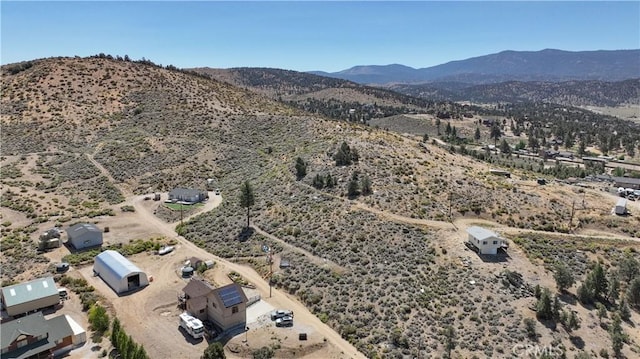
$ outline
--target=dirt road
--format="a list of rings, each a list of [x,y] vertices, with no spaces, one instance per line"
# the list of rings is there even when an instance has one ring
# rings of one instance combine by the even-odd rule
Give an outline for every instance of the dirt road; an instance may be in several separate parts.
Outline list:
[[[170,312],[176,301],[176,287],[185,286],[181,279],[176,273],[176,269],[183,258],[189,255],[195,255],[201,258],[213,258],[216,262],[216,266],[220,266],[229,271],[233,270],[255,285],[264,300],[274,307],[287,308],[294,311],[297,320],[314,328],[315,335],[321,336],[334,345],[344,358],[366,358],[356,348],[345,340],[331,328],[322,322],[315,316],[301,303],[289,295],[274,288],[271,289],[272,296],[269,297],[270,289],[268,284],[255,270],[214,256],[210,253],[176,234],[174,230],[176,223],[165,223],[150,212],[148,207],[143,204],[144,196],[138,196],[131,201],[140,220],[145,222],[159,232],[170,238],[175,238],[180,244],[171,257],[156,257],[151,260],[148,271],[154,276],[154,280],[149,287],[144,289],[144,295],[133,294],[129,296],[118,297],[113,293],[110,299],[114,302],[114,306],[119,316],[123,316],[123,323],[131,323],[127,328],[132,332],[139,333],[143,336],[147,336],[153,333],[153,337],[158,338],[164,337],[154,332],[155,326],[147,320],[149,310],[162,314]],[[203,347],[198,346],[197,350],[174,350],[177,348],[164,348],[161,343],[156,343],[154,347],[146,348],[150,354],[154,352],[166,354],[170,352],[178,357],[192,357],[194,352],[202,353]],[[210,210],[220,204],[222,200],[222,196],[210,196],[210,199],[199,212]],[[108,288],[100,288],[101,292],[114,293]],[[151,338],[142,338],[142,342],[154,342]],[[178,331],[174,331],[163,335],[175,336]],[[100,280],[94,285],[106,287]]]

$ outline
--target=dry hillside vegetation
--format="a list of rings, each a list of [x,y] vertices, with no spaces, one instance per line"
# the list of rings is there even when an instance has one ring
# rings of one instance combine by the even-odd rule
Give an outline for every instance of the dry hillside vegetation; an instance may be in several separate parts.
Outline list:
[[[638,235],[638,217],[610,217],[613,198],[597,190],[575,188],[558,182],[544,187],[535,186],[536,174],[515,168],[510,179],[489,174],[489,166],[416,138],[355,124],[322,119],[221,82],[145,64],[105,59],[58,58],[34,61],[32,66],[16,73],[3,66],[1,110],[2,174],[2,280],[14,280],[30,264],[47,260],[34,249],[38,232],[48,227],[123,215],[123,201],[131,196],[169,190],[177,186],[203,188],[207,178],[216,178],[225,200],[221,206],[178,227],[178,232],[216,255],[248,263],[266,274],[262,244],[270,244],[277,256],[289,258],[293,267],[274,278],[276,285],[299,297],[313,312],[370,357],[416,356],[418,348],[434,357],[445,352],[442,329],[451,324],[456,333],[454,355],[461,357],[509,357],[515,344],[561,345],[574,353],[607,351],[611,345],[606,330],[595,325],[591,311],[572,300],[563,301],[564,309],[578,311],[583,324],[578,331],[552,330],[538,322],[536,338],[529,338],[523,320],[536,315],[531,309],[535,284],[553,289],[551,275],[536,258],[567,258],[580,274],[601,257],[615,268],[612,246],[637,257],[637,242],[602,242],[587,255],[570,248],[558,255],[543,233],[534,238],[519,237],[523,229],[567,231],[572,203],[585,197],[571,224],[579,230],[604,230],[629,239],[629,227]],[[505,229],[513,240],[511,257],[502,263],[485,262],[462,245],[464,227],[477,222]],[[243,231],[247,211],[238,206],[238,185],[247,179],[253,184],[257,201],[251,210],[253,231]],[[349,165],[336,166],[335,156],[344,144],[360,155]],[[355,177],[358,185],[368,178],[373,193],[348,195],[347,186]],[[298,156],[307,163],[307,176],[297,181],[294,166]],[[639,350],[634,338],[622,350],[630,358]],[[330,176],[335,182],[333,186],[318,185],[313,179]],[[637,312],[623,328],[634,333],[630,323],[639,323]],[[458,227],[448,223],[449,212]]]

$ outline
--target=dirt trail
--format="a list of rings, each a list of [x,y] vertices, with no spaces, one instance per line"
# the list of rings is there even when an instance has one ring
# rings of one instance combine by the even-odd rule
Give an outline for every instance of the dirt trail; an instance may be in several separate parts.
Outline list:
[[[258,233],[279,243],[284,247],[290,250],[300,253],[304,255],[313,263],[321,267],[327,267],[333,270],[335,270],[341,273],[347,271],[347,269],[329,260],[315,255],[308,251],[290,244],[282,239],[264,231],[253,223],[251,223],[251,227]]]
[[[120,183],[115,180],[111,174],[104,166],[94,159],[94,155],[99,152],[99,150],[103,147],[104,143],[99,143],[95,148],[94,152],[90,154],[86,154],[86,156],[91,163],[102,173],[102,175],[106,176],[110,183],[117,184]],[[124,184],[122,183],[117,186],[126,198],[130,198],[133,194],[131,190]]]

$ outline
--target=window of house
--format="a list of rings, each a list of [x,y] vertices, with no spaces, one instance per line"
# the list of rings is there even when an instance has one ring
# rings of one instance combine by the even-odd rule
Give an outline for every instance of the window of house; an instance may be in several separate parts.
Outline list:
[[[205,309],[202,309],[198,312],[203,313],[204,313]]]
[[[26,338],[25,339],[19,340],[17,343],[17,348],[23,347],[24,346],[28,344],[28,342]]]
[[[212,301],[211,304],[212,308],[216,308],[215,302]]]
[[[232,307],[232,313],[238,313],[238,308],[239,307],[236,306]]]
[[[483,241],[483,245],[487,245],[487,241]]]
[[[493,242],[493,245],[499,244],[498,243],[495,239]]]

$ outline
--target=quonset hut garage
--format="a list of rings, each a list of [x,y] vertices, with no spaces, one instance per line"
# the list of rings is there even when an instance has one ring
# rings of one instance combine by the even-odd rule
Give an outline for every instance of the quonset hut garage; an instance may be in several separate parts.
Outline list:
[[[95,257],[94,265],[93,269],[94,273],[101,277],[116,293],[121,294],[141,288],[149,284],[146,273],[142,272],[139,268],[128,260],[118,252],[111,250],[106,250]]]

